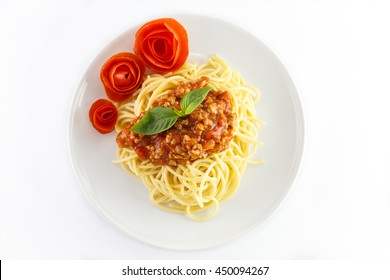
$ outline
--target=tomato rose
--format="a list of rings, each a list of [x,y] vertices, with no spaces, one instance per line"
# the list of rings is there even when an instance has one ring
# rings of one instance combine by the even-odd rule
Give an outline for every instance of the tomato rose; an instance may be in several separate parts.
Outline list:
[[[155,71],[164,73],[177,70],[184,64],[189,54],[187,33],[183,26],[173,18],[162,18],[160,19],[153,20],[145,24],[138,30],[136,34],[134,48],[135,54],[141,58],[149,68]]]
[[[109,99],[116,102],[122,102],[130,98],[135,91],[139,88],[142,82],[145,71],[145,65],[137,56],[131,53],[124,52],[116,54],[107,60],[101,69],[100,76],[102,82],[106,93]]]
[[[89,111],[89,118],[94,128],[101,133],[104,134],[112,132],[114,130],[117,119],[118,114],[117,110],[115,106],[111,101],[104,99],[99,99],[93,103]]]

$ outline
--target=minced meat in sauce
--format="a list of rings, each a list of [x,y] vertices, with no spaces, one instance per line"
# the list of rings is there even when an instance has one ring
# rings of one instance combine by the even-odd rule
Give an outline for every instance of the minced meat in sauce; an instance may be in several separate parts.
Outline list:
[[[229,144],[233,137],[233,128],[236,117],[232,109],[232,103],[230,94],[226,91],[215,91],[211,90],[207,95],[203,102],[190,114],[184,117],[179,118],[173,127],[160,133],[152,135],[144,135],[135,133],[130,130],[143,116],[146,112],[141,113],[137,118],[133,119],[127,127],[118,134],[116,140],[120,148],[129,147],[133,148],[141,160],[148,160],[157,165],[165,165],[176,166],[179,164],[186,164],[195,160],[206,157],[211,154],[222,151],[228,148]],[[180,110],[180,101],[184,94],[195,89],[206,87],[209,81],[207,77],[202,77],[196,81],[184,83],[185,82],[179,82],[177,87],[170,93],[157,99],[151,107],[162,106],[173,108]]]

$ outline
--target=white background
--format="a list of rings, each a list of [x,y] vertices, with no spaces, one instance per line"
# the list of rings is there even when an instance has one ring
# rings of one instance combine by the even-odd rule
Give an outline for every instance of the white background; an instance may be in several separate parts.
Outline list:
[[[0,0],[0,136],[0,259],[15,259],[390,259],[390,252],[390,8],[385,1],[257,1],[113,1],[10,1]],[[198,251],[176,251],[157,248],[128,237],[106,222],[90,205],[82,192],[72,168],[67,139],[68,113],[77,84],[88,65],[105,45],[134,24],[157,17],[180,13],[191,13],[208,15],[227,20],[246,29],[268,45],[283,62],[294,80],[303,104],[307,131],[304,159],[292,191],[277,212],[263,225],[239,239],[216,248]]]

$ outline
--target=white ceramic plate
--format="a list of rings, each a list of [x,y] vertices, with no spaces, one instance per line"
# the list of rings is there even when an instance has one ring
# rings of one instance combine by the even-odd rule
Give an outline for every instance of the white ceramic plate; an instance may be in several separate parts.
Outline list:
[[[197,249],[215,246],[239,237],[264,222],[276,209],[281,203],[290,189],[297,172],[302,155],[304,132],[302,111],[296,90],[286,70],[273,53],[259,40],[244,30],[224,21],[202,16],[187,15],[175,17],[186,29],[188,33],[191,57],[219,55],[227,61],[233,69],[238,70],[248,83],[258,87],[262,93],[262,98],[257,107],[259,117],[267,123],[261,130],[260,138],[264,145],[258,152],[257,156],[265,160],[265,164],[260,166],[248,165],[242,178],[240,187],[235,196],[221,205],[218,213],[212,219],[202,222],[193,221],[182,215],[167,213],[157,208],[149,201],[148,192],[141,180],[128,174],[111,161],[116,158],[116,134],[101,135],[92,128],[88,118],[88,112],[91,105],[97,98],[106,98],[99,77],[101,67],[106,60],[115,53],[123,51],[132,51],[135,33],[141,25],[135,26],[111,42],[92,62],[81,81],[74,98],[70,115],[69,135],[70,147],[74,167],[82,188],[92,205],[111,223],[126,233],[145,242],[162,247],[174,249]]]

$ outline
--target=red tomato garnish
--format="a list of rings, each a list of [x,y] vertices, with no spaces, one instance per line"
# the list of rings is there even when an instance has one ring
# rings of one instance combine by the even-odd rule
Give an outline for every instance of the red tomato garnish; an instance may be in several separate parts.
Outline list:
[[[183,26],[173,18],[161,18],[146,23],[138,30],[136,34],[134,48],[135,54],[141,58],[149,68],[157,72],[165,73],[177,70],[184,64],[189,54],[187,33]]]
[[[137,56],[131,53],[124,52],[116,54],[107,60],[101,69],[100,76],[103,85],[108,98],[116,102],[122,102],[130,98],[133,94],[141,85],[145,71],[145,65]]]
[[[116,108],[114,104],[110,101],[105,99],[99,99],[93,103],[89,111],[89,118],[94,128],[99,132],[103,134],[106,134],[111,132],[115,129],[115,125],[117,120],[118,113]]]

